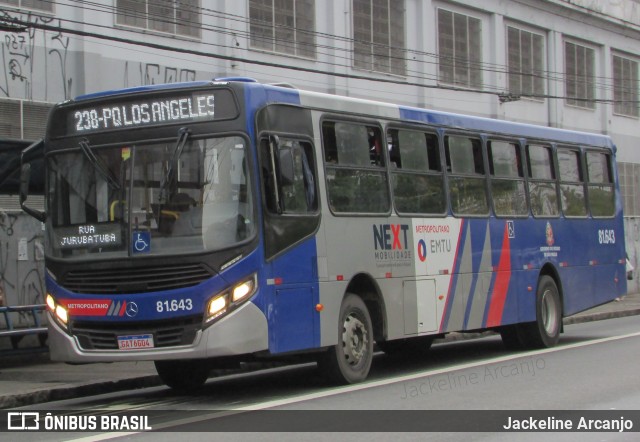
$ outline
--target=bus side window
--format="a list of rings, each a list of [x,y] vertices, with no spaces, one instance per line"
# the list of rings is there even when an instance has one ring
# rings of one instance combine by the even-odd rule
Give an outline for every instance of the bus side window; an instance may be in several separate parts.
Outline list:
[[[388,133],[390,155],[394,204],[398,213],[415,214],[444,214],[446,208],[444,186],[444,179],[440,162],[438,138],[435,134],[403,129],[390,129]]]
[[[557,148],[557,154],[559,173],[562,212],[567,216],[574,217],[582,217],[587,215],[584,190],[584,181],[581,164],[581,156],[578,150],[566,148]]]
[[[502,141],[492,141],[487,141],[487,147],[491,178],[491,193],[494,210],[497,216],[526,216],[528,210],[526,200],[523,171],[520,155],[520,147],[517,143]]]
[[[588,181],[588,199],[592,215],[598,217],[609,217],[614,215],[615,211],[615,200],[613,180],[610,155],[600,152],[591,151],[586,154],[587,163]]]
[[[528,184],[531,208],[532,212],[535,217],[555,217],[559,216],[558,190],[552,152],[549,146],[531,144],[526,146],[527,163],[529,174],[529,180]]]
[[[488,215],[489,209],[486,192],[484,169],[482,154],[482,145],[480,140],[463,136],[446,135],[445,140],[445,147],[447,166],[449,173],[449,195],[451,202],[451,207],[454,215]]]
[[[385,156],[380,128],[374,126],[357,123],[324,121],[322,127],[327,189],[329,206],[334,213],[387,213],[390,209],[390,202],[386,172],[384,168],[384,160]]]
[[[266,139],[261,144],[261,158],[264,192],[267,209],[272,213],[285,214],[299,214],[312,213],[317,210],[317,193],[314,175],[312,147],[309,143],[292,139],[280,138],[277,143],[275,157],[271,158],[271,147]],[[276,171],[272,170],[275,165]]]
[[[315,181],[311,162],[313,158],[311,146],[309,143],[292,140],[282,140],[279,149],[279,166],[281,171],[286,168],[290,171],[287,179],[282,178],[280,184],[283,213],[298,213],[302,214],[306,213],[315,212],[317,208]]]

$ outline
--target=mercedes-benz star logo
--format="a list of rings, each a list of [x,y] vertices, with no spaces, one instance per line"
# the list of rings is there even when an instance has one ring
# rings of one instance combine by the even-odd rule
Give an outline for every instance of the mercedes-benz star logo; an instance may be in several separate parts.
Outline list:
[[[128,302],[126,306],[125,314],[130,317],[135,317],[137,314],[139,310],[137,304],[134,302]]]

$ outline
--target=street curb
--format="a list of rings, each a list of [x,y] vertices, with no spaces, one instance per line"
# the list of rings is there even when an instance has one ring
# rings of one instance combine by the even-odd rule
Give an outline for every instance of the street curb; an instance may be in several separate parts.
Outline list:
[[[150,375],[135,378],[131,378],[114,381],[102,381],[66,387],[60,387],[56,388],[0,397],[0,409],[7,409],[32,405],[53,401],[70,399],[87,396],[110,393],[127,390],[132,390],[163,385],[158,375]]]
[[[563,325],[569,325],[583,323],[609,319],[640,315],[640,309],[631,309],[629,310],[624,310],[609,312],[603,312],[588,314],[583,315],[579,314],[567,317],[563,319]]]

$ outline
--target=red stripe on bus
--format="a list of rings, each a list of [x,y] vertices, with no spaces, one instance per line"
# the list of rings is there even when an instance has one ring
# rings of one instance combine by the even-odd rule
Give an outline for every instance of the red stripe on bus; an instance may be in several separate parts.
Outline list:
[[[496,326],[501,324],[502,316],[508,290],[511,272],[510,261],[510,246],[508,234],[508,229],[505,227],[503,238],[502,249],[497,271],[493,292],[491,298],[491,302],[488,314],[486,327],[491,327]]]

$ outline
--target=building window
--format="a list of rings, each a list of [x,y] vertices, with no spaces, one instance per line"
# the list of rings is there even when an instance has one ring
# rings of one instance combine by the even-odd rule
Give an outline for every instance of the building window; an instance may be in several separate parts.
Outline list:
[[[508,27],[507,37],[508,63],[508,86],[510,92],[517,95],[532,96],[539,96],[544,94],[544,84],[543,80],[544,64],[544,39],[542,35],[536,34],[512,27]]]
[[[0,98],[0,113],[3,117],[0,120],[0,137],[31,140],[35,140],[44,136],[49,112],[54,104],[4,98]]]
[[[618,171],[621,195],[623,201],[624,217],[640,217],[640,164],[634,163],[628,163],[622,162],[618,164]]]
[[[199,38],[201,34],[201,15],[200,0],[117,0],[117,9],[116,24],[135,27],[173,34]]]
[[[439,78],[440,82],[467,87],[480,88],[482,81],[481,63],[482,59],[481,30],[481,20],[446,10],[438,9],[438,39],[439,61]]]
[[[36,10],[40,11],[53,12],[54,1],[50,0],[0,0],[0,4],[5,4],[28,9]]]
[[[594,49],[565,41],[565,75],[566,101],[568,105],[580,107],[588,109],[595,109],[595,53]]]
[[[270,51],[310,58],[315,58],[316,54],[315,31],[315,0],[249,0],[250,29],[250,43],[253,48],[264,49]]]
[[[614,97],[614,113],[628,116],[639,117],[638,98],[638,62],[634,60],[614,55],[613,58]]]
[[[404,1],[392,0],[353,0],[354,57],[354,67],[362,69],[401,75],[406,75],[405,50]]]

